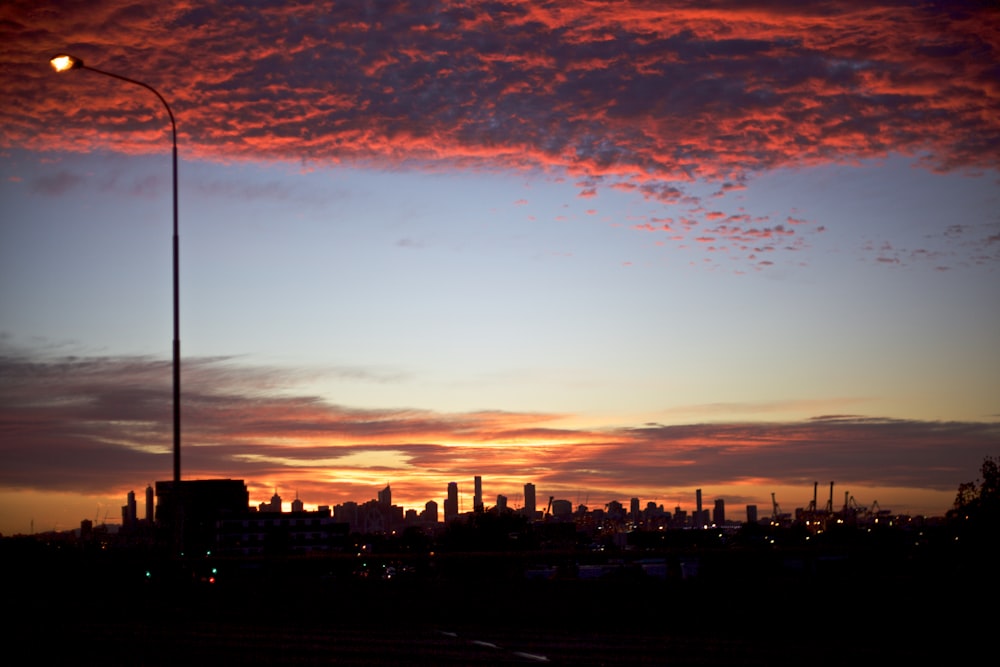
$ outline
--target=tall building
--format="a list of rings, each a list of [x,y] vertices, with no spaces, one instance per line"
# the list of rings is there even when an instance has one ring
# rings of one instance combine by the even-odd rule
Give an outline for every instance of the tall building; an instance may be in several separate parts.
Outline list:
[[[282,500],[276,488],[274,494],[269,502],[263,502],[258,505],[258,510],[261,512],[265,512],[282,513]]]
[[[532,483],[526,483],[524,486],[524,514],[530,519],[534,519],[536,514],[536,494],[535,485]]]
[[[551,506],[552,515],[557,518],[567,519],[572,517],[573,509],[571,501],[563,499],[556,499],[552,501]]]
[[[692,517],[692,523],[695,528],[701,528],[705,526],[709,523],[708,518],[708,512],[703,509],[702,496],[702,489],[696,489],[696,509]]]
[[[391,498],[391,490],[388,484],[384,489],[378,492],[378,504],[383,506],[388,507],[392,505]]]
[[[422,517],[425,522],[434,524],[438,523],[438,506],[436,502],[431,500],[425,504],[425,508]]]
[[[355,531],[359,529],[359,507],[356,501],[348,501],[334,506],[333,511],[334,518],[337,522],[349,524],[351,530]]]
[[[249,493],[243,480],[221,479],[175,481],[157,481],[154,486],[157,501],[156,514],[156,524],[164,541],[172,542],[186,553],[199,553],[214,547],[217,533],[216,524],[221,519],[245,515],[249,509]]]
[[[444,521],[447,523],[454,519],[458,516],[458,487],[456,482],[450,482],[447,487],[447,496],[444,502]]]
[[[640,501],[638,497],[633,497],[630,501],[630,517],[633,522],[638,522],[640,517]]]
[[[622,520],[625,516],[624,506],[618,500],[612,500],[606,506],[606,512],[609,518],[615,520]]]
[[[757,507],[754,503],[754,505],[746,505],[746,517],[747,523],[758,523],[758,514]]]
[[[473,508],[475,513],[480,513],[484,510],[482,490],[482,480],[481,476],[474,476],[474,506]]]
[[[684,526],[688,525],[688,519],[687,512],[678,505],[675,508],[673,515],[673,520],[676,526]],[[692,517],[692,524],[694,521]]]
[[[145,493],[145,519],[148,524],[152,525],[154,518],[154,491],[152,485],[147,485]]]
[[[292,501],[291,506],[291,511],[300,513],[304,511],[304,503],[299,499],[297,491],[296,496],[294,500]]]
[[[725,516],[724,499],[715,499],[712,518],[712,522],[717,526],[721,526],[725,521]]]
[[[127,517],[126,525],[133,526],[137,523],[137,504],[135,492],[130,490],[127,496]]]
[[[501,494],[497,496],[496,507],[497,512],[500,513],[506,512],[507,508],[507,497]]]

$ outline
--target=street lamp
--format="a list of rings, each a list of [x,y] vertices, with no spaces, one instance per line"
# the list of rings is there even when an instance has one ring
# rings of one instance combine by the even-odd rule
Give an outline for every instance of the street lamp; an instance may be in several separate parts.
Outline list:
[[[173,151],[172,155],[173,179],[173,478],[175,491],[179,491],[180,475],[180,352],[179,329],[179,259],[178,220],[177,134],[174,116],[167,102],[159,92],[147,84],[130,78],[85,65],[81,59],[69,55],[61,54],[50,59],[50,64],[56,72],[63,72],[75,69],[84,69],[140,86],[154,93],[163,104],[169,116],[172,129]]]

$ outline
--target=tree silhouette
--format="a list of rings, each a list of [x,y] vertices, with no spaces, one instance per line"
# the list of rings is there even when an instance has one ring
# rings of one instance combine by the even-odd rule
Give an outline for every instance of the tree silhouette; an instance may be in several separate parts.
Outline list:
[[[1000,519],[1000,458],[986,457],[981,466],[980,472],[981,478],[971,482],[966,482],[959,485],[952,514],[957,517],[982,522],[992,523]]]
[[[984,459],[979,473],[981,477],[974,482],[966,482],[958,485],[958,494],[955,498],[955,510],[980,510],[988,506],[995,505],[1000,497],[1000,466],[996,457],[988,456]]]

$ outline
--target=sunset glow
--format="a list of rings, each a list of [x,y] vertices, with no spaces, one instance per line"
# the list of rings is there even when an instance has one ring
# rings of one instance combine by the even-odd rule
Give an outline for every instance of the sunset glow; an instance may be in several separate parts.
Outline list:
[[[155,85],[174,110],[179,151],[184,478],[244,478],[254,505],[275,493],[315,506],[369,500],[388,483],[395,503],[418,510],[457,481],[467,507],[476,474],[492,504],[500,493],[515,504],[528,481],[547,497],[598,506],[631,498],[690,509],[696,489],[725,500],[735,517],[750,503],[769,513],[773,492],[789,511],[810,501],[814,482],[899,512],[943,514],[985,456],[1000,454],[1000,75],[1000,13],[980,3],[614,2],[283,3],[143,3],[109,0],[63,9],[17,0],[0,6],[0,91],[0,272],[0,534],[74,528],[84,518],[117,521],[126,493],[170,476],[170,128],[157,99],[88,70],[56,76],[83,63],[59,52],[70,49],[90,65]]]

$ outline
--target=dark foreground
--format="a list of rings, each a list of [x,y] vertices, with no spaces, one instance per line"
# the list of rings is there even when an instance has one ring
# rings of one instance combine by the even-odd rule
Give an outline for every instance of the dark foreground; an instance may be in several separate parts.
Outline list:
[[[5,562],[4,664],[149,665],[646,665],[868,665],[883,662],[905,665],[958,664],[975,655],[996,655],[996,564],[966,556],[895,563],[891,558],[808,561],[735,555],[703,563],[698,576],[679,578],[648,576],[630,567],[598,579],[531,580],[503,574],[504,555],[495,555],[456,576],[369,578],[320,575],[335,570],[322,561],[283,561],[250,573],[209,582],[199,574],[167,577],[163,565],[148,578],[130,561],[39,558]]]

